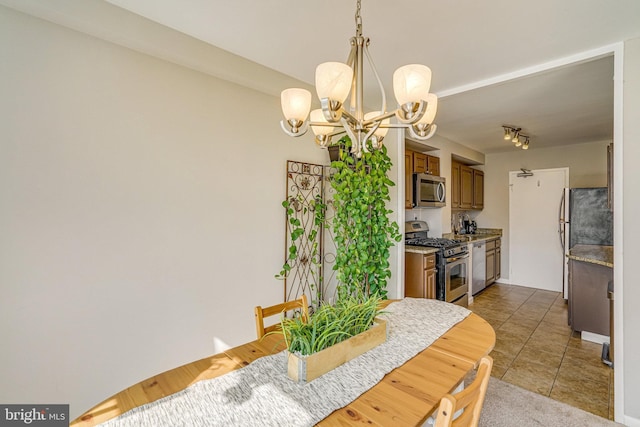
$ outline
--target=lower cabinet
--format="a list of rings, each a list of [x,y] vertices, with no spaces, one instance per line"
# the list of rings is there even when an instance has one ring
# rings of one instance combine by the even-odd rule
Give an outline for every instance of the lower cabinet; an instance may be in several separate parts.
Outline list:
[[[501,238],[491,240],[486,242],[486,285],[490,285],[500,278],[501,260]]]
[[[435,254],[407,253],[405,255],[405,297],[423,298],[436,299],[436,267]]]
[[[569,323],[574,331],[585,331],[605,336],[610,336],[610,302],[607,294],[609,282],[613,280],[613,269],[602,265],[569,259],[569,286],[568,305]]]

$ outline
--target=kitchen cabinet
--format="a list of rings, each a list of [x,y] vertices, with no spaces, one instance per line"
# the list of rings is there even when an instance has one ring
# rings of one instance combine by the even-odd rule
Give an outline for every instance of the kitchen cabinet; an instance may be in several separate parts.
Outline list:
[[[460,202],[459,209],[471,209],[473,205],[473,169],[465,165],[460,165]]]
[[[460,195],[461,197],[460,190],[460,164],[456,162],[452,162],[451,183],[451,208],[460,208]]]
[[[414,152],[413,153],[413,172],[418,173],[427,173],[428,167],[427,159],[427,155],[422,153]]]
[[[500,278],[501,260],[501,239],[500,238],[496,239],[490,240],[486,242],[486,286],[490,285]]]
[[[451,183],[451,198],[452,208],[456,209],[467,210],[476,209],[481,211],[484,207],[484,172],[452,160]]]
[[[474,169],[473,170],[473,200],[472,209],[476,209],[481,210],[484,208],[484,172]]]
[[[440,159],[437,157],[428,155],[423,153],[406,150],[405,155],[408,153],[412,156],[412,163],[413,161],[412,171],[415,173],[423,173],[436,176],[440,176]]]
[[[609,282],[613,280],[613,268],[593,263],[569,259],[569,285],[568,304],[569,324],[574,331],[585,331],[609,337],[610,331],[610,309],[607,291]]]
[[[427,170],[430,175],[436,176],[440,176],[440,159],[437,157],[427,155]]]
[[[436,267],[435,254],[408,253],[408,251],[405,255],[405,297],[423,298],[436,299]]]
[[[405,209],[412,209],[413,207],[413,159],[412,152],[406,150],[405,155]]]

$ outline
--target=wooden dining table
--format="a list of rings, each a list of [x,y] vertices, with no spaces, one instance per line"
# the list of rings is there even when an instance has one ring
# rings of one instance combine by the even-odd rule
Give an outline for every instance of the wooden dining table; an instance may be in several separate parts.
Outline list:
[[[436,410],[442,397],[451,392],[461,383],[469,371],[477,367],[479,360],[493,349],[495,342],[495,333],[492,327],[478,315],[470,313],[468,317],[455,325],[428,347],[402,365],[390,372],[377,384],[344,407],[335,411],[317,424],[321,426],[338,426],[364,424],[379,426],[421,426]],[[93,426],[114,418],[132,409],[173,394],[199,381],[217,377],[246,366],[261,357],[278,353],[286,348],[281,336],[276,334],[232,348],[223,352],[176,368],[150,378],[134,385],[105,400],[71,422],[70,426],[78,427]]]

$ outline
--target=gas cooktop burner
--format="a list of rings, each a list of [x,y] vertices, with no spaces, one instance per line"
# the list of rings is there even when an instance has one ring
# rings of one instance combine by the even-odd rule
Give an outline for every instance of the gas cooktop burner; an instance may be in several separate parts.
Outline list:
[[[405,240],[405,244],[408,245],[439,248],[445,248],[443,249],[459,246],[461,242],[460,240],[441,238],[413,238]]]

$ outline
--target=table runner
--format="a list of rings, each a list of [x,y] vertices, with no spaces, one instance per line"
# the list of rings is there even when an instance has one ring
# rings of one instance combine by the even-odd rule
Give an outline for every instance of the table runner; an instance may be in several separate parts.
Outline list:
[[[131,410],[100,425],[106,427],[221,426],[311,426],[325,418],[334,411],[345,406],[378,383],[388,373],[400,366],[430,345],[453,326],[468,316],[470,311],[462,307],[436,300],[407,298],[390,304],[385,310],[388,323],[388,338],[386,342],[309,383],[299,384],[288,378],[286,351],[260,358],[243,368],[213,379],[200,381],[179,392],[156,401]]]

